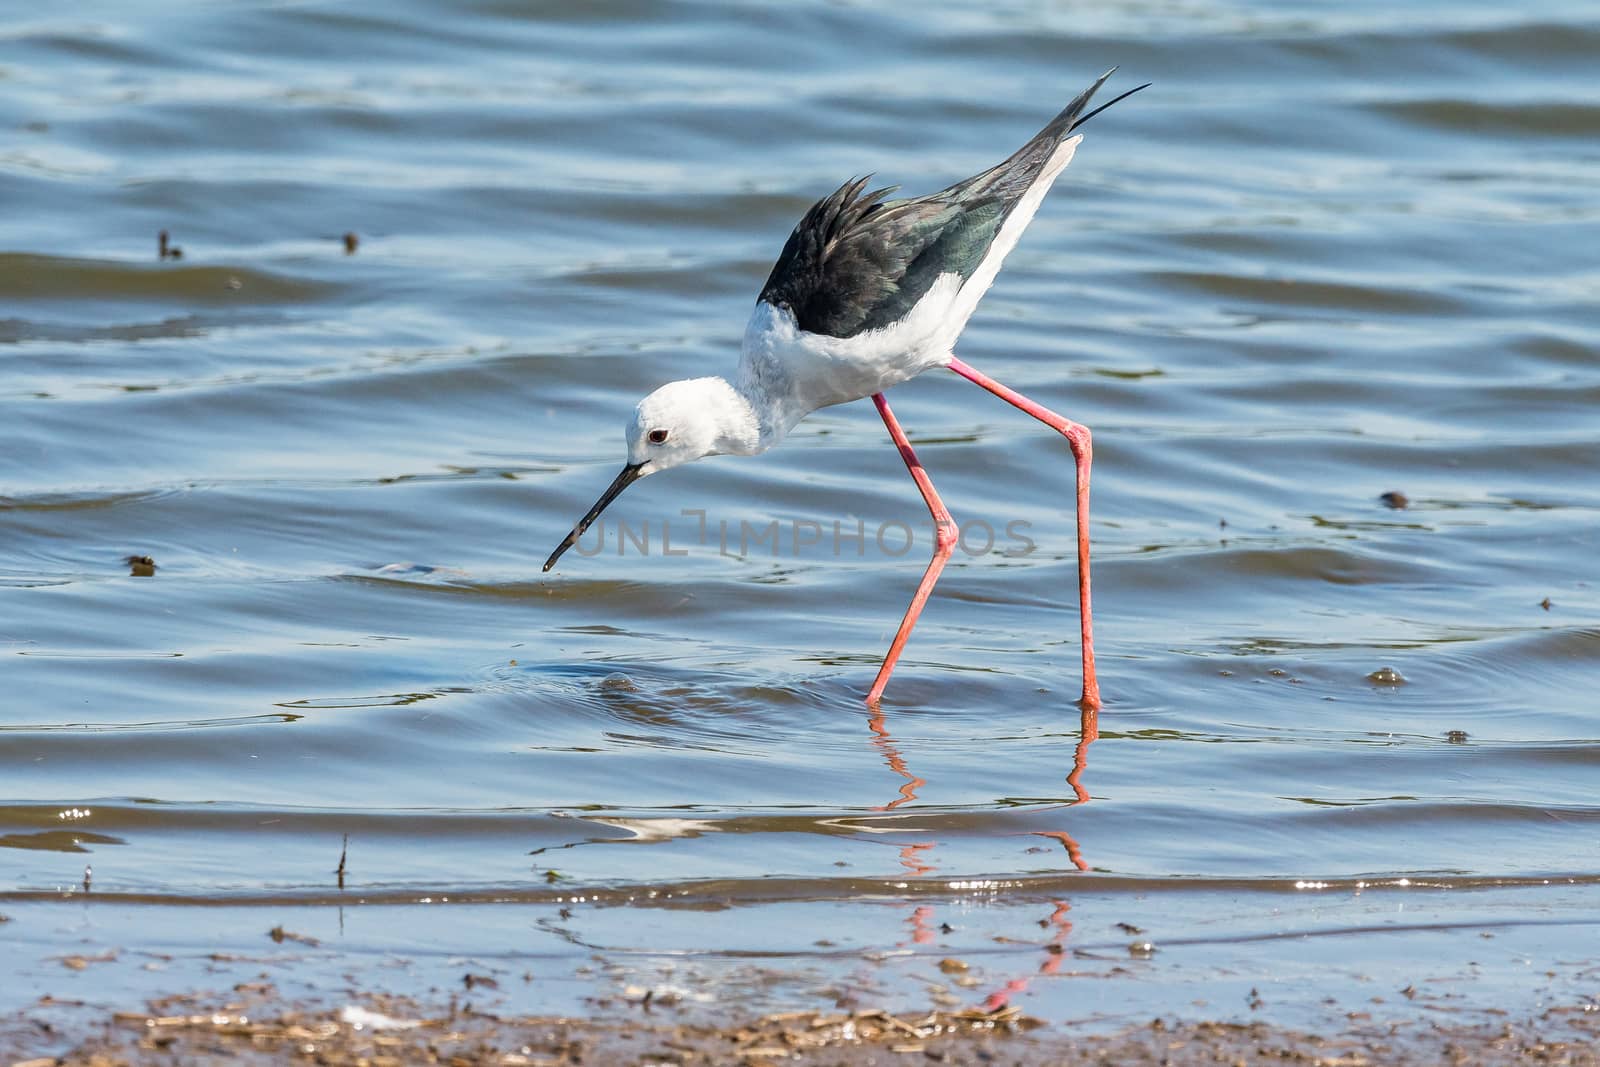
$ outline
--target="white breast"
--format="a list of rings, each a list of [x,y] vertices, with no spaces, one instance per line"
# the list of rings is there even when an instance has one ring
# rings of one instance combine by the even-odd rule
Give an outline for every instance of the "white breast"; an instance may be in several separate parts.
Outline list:
[[[929,369],[947,364],[954,336],[947,321],[960,296],[960,276],[951,273],[940,278],[904,319],[881,329],[866,331],[845,339],[800,331],[791,312],[759,301],[745,330],[740,376],[796,412],[793,421],[818,408],[860,399],[883,391]]]

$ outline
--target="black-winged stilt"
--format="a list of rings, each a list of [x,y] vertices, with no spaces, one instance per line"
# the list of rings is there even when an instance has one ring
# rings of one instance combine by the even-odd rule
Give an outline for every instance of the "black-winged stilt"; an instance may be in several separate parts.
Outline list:
[[[1081,704],[1087,711],[1101,706],[1093,652],[1088,521],[1092,450],[1090,430],[1017,393],[955,357],[952,346],[1082,137],[1072,132],[1095,114],[1147,86],[1142,85],[1085,114],[1085,107],[1115,68],[1097,80],[1011,157],[994,167],[931,195],[889,200],[893,187],[866,192],[866,177],[848,182],[813,206],[796,226],[767,280],[745,332],[736,379],[709,377],[667,383],[640,401],[626,429],[628,460],[622,471],[544,564],[547,572],[613,500],[637,479],[713,454],[755,455],[775,445],[805,416],[818,408],[871,397],[933,517],[935,551],[866,699],[877,703],[917,619],[957,542],[958,529],[883,396],[886,389],[933,368],[948,368],[1064,434],[1074,458],[1083,682]]]

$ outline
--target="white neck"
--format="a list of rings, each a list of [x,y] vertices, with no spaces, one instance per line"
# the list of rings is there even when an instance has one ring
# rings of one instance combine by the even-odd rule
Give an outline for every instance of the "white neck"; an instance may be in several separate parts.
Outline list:
[[[799,336],[792,315],[759,301],[746,329],[735,387],[748,404],[759,427],[761,452],[776,445],[808,414],[831,401],[810,396],[805,382],[796,378],[790,350]]]
[[[744,454],[758,454],[776,446],[811,409],[803,409],[790,401],[785,395],[768,392],[758,380],[741,373],[734,388],[748,410],[749,424],[755,435],[754,447]]]
[[[696,397],[694,405],[710,431],[709,454],[755,455],[770,447],[757,404],[740,389],[720,377],[708,377],[674,384],[693,387]]]

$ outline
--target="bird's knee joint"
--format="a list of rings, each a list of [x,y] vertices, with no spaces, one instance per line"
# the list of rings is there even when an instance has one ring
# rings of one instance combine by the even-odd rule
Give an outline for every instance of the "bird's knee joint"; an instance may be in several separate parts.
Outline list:
[[[1093,452],[1092,434],[1088,427],[1081,424],[1072,423],[1063,431],[1074,454],[1080,457],[1091,457]]]
[[[935,555],[947,556],[953,552],[959,540],[959,529],[952,519],[936,523],[934,533]]]

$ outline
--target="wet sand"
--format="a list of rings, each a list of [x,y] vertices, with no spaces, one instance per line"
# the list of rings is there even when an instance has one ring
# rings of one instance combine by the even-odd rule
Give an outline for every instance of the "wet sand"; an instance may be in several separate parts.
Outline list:
[[[442,1008],[402,998],[362,995],[358,1007],[288,1002],[268,983],[241,983],[231,991],[156,1000],[140,1010],[106,1011],[56,1000],[6,1018],[0,1037],[14,1067],[142,1065],[198,1062],[356,1064],[546,1065],[747,1064],[1049,1064],[1086,1061],[1140,1065],[1293,1063],[1348,1067],[1382,1064],[1599,1064],[1600,1014],[1594,1003],[1554,1006],[1534,1018],[1466,1023],[1420,1017],[1410,1022],[1375,1023],[1357,1011],[1335,1032],[1307,1033],[1263,1023],[1153,1021],[1115,1033],[1083,1036],[1036,1021],[1012,1006],[992,1014],[979,1011],[894,1014],[876,1008],[851,1012],[790,1012],[743,1020],[734,1005],[723,1023],[678,1021],[671,1007],[612,1002],[611,1009],[589,1019],[499,1016],[454,999]],[[64,1013],[75,1020],[64,1027],[45,1018]]]
[[[775,1040],[754,1022],[777,1012],[955,1012],[1007,1002],[1049,1025],[1019,1033],[837,1043],[773,1062],[1009,1058],[1261,1058],[1259,1046],[1378,1062],[1519,1056],[1600,990],[1596,692],[1600,690],[1600,352],[1595,5],[1470,3],[796,4],[178,4],[134,0],[31,12],[0,32],[0,195],[9,208],[0,263],[0,913],[0,1067],[39,1056],[295,1060],[291,1041],[186,1022],[235,1001],[260,1025],[309,1028],[325,1060],[499,1051],[558,1060],[540,1028],[557,1027],[595,1063],[735,1058]],[[963,535],[879,707],[861,703],[933,547],[927,510],[869,402],[822,410],[760,459],[719,458],[641,482],[547,575],[539,565],[617,471],[627,413],[662,381],[731,372],[754,299],[801,212],[853,174],[924,194],[998,162],[1112,63],[1117,87],[1156,83],[1098,119],[960,340],[960,358],[1094,431],[1094,593],[1103,715],[1080,716],[1072,459],[1057,435],[949,373],[906,382],[890,399]],[[379,995],[428,1028],[375,1035],[322,1028]]]
[[[13,947],[0,991],[0,1065],[252,1063],[389,1064],[783,1064],[1316,1063],[1346,1067],[1394,1063],[1600,1063],[1600,960],[1593,955],[1588,886],[1547,891],[1545,914],[1511,926],[1428,927],[1430,901],[1457,916],[1499,908],[1491,890],[1480,901],[1407,890],[1356,898],[1377,909],[1365,928],[1348,927],[1344,938],[1292,933],[1221,941],[1172,916],[1171,936],[1123,922],[1120,943],[1095,937],[1101,904],[1088,894],[1035,923],[1035,942],[1013,938],[1021,903],[955,906],[920,898],[911,926],[898,922],[908,903],[878,902],[879,936],[864,947],[842,947],[867,904],[799,909],[573,905],[565,914],[529,904],[279,910],[281,921],[267,927],[260,907],[216,906],[189,916],[184,933],[162,927],[170,909],[85,899],[77,909],[39,901],[9,906],[0,923]],[[535,953],[511,947],[526,929],[553,923],[572,940],[568,954]],[[721,943],[688,941],[671,919],[720,930]],[[1320,892],[1308,902],[1334,917],[1350,898]],[[1347,937],[1381,949],[1350,960]],[[1255,902],[1258,909],[1287,912],[1291,899]],[[408,953],[391,951],[402,932],[418,941]],[[1150,923],[1117,894],[1119,913]],[[391,931],[373,947],[369,928]],[[1411,926],[1382,923],[1404,912]]]

